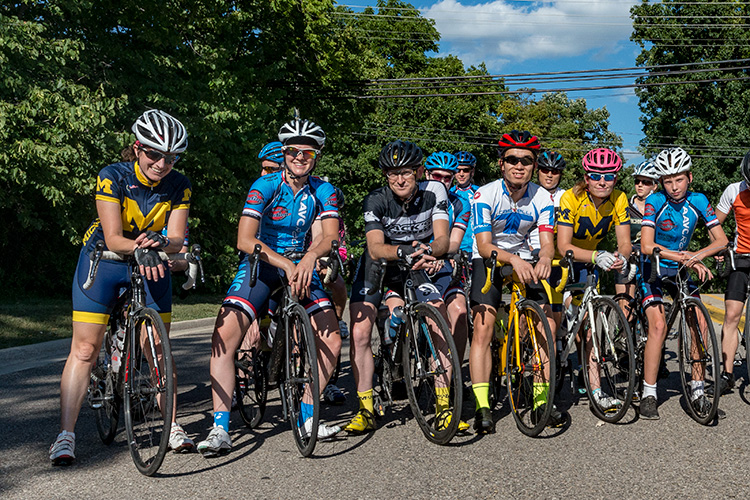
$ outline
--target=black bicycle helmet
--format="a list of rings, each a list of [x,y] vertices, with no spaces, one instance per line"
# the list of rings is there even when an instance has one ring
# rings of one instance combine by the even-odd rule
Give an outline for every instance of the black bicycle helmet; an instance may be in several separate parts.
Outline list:
[[[532,135],[527,131],[512,130],[510,133],[505,133],[498,142],[498,153],[501,158],[507,149],[517,148],[518,149],[526,149],[536,153],[540,148],[538,137]]]
[[[416,144],[406,141],[397,140],[388,144],[381,150],[378,161],[380,168],[385,170],[389,169],[405,167],[419,167],[423,159],[423,154],[421,149]]]
[[[742,176],[746,182],[746,183],[750,184],[750,151],[748,151],[743,158],[741,162],[741,172]]]
[[[546,151],[541,154],[538,159],[538,168],[544,168],[559,171],[563,171],[566,166],[566,162],[562,155],[554,151]]]

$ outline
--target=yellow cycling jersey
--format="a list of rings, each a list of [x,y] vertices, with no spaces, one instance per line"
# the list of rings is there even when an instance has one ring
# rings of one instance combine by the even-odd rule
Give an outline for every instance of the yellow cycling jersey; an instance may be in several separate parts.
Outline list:
[[[584,191],[580,196],[576,196],[572,188],[563,194],[560,200],[560,215],[557,223],[562,226],[573,227],[574,233],[571,243],[577,247],[589,250],[596,250],[598,244],[605,236],[611,227],[625,224],[630,225],[630,219],[627,211],[629,203],[626,195],[621,191],[615,189],[605,201],[597,208],[589,195],[588,191]]]

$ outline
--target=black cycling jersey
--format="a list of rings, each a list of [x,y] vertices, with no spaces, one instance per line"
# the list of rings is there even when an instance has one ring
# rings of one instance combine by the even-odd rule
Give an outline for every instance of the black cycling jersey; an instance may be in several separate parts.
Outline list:
[[[384,233],[386,244],[410,244],[414,241],[429,243],[433,236],[433,220],[449,220],[447,191],[442,183],[435,181],[422,181],[417,184],[417,191],[408,202],[402,203],[394,194],[389,186],[376,189],[365,197],[364,206],[365,231],[379,230]]]

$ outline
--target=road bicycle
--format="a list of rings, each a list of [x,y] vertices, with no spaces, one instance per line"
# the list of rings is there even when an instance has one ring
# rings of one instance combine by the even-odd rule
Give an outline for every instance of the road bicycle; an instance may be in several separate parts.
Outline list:
[[[747,297],[745,301],[745,310],[744,325],[739,324],[737,333],[738,337],[738,347],[733,364],[739,366],[746,362],[746,367],[748,382],[750,382],[750,358],[747,354],[747,347],[750,340],[750,323],[748,319],[750,315],[750,279],[746,285],[745,296]],[[748,262],[750,262],[750,254],[737,254],[734,250],[734,243],[730,242],[723,254],[724,254],[724,260],[717,263],[717,275],[722,278],[727,278],[731,272],[737,270],[737,261],[744,262],[743,268],[748,267]]]
[[[87,398],[89,405],[95,412],[98,433],[105,444],[110,444],[116,435],[121,409],[123,410],[128,444],[132,458],[138,470],[149,477],[157,472],[167,451],[175,400],[174,363],[165,326],[159,314],[153,309],[145,306],[146,294],[144,280],[132,255],[123,255],[103,250],[105,244],[100,240],[91,255],[90,269],[84,289],[89,289],[94,282],[101,260],[125,261],[129,264],[131,271],[131,285],[122,291],[112,312],[100,353],[91,374]],[[203,276],[199,245],[193,245],[191,253],[172,254],[158,253],[163,260],[188,260],[188,280],[182,287],[186,290],[193,287],[199,272],[202,282]]]
[[[272,323],[277,327],[272,317],[268,324],[264,324],[259,328],[261,337],[258,345],[247,347],[240,346],[236,351],[235,362],[235,402],[241,418],[247,427],[252,429],[257,427],[262,421],[265,411],[268,397],[269,383],[268,369],[273,343],[267,331]],[[344,268],[338,251],[339,241],[333,241],[329,257],[325,259],[320,259],[321,265],[329,269],[322,281],[326,284],[334,281]],[[254,286],[257,281],[257,265],[261,247],[257,245],[249,257],[250,285]]]
[[[500,390],[503,377],[505,378],[509,403],[518,429],[526,436],[537,437],[547,425],[552,411],[555,392],[556,368],[554,361],[554,339],[546,316],[541,306],[535,301],[526,298],[526,287],[512,267],[497,261],[497,252],[493,251],[490,258],[485,260],[486,280],[481,291],[484,295],[489,292],[500,264],[498,276],[511,287],[510,303],[499,305],[495,325],[495,334],[491,342],[490,405],[494,406],[501,399]],[[547,394],[542,400],[534,394],[540,384],[548,384]]]
[[[570,355],[577,350],[577,340],[584,339],[583,355],[579,356],[582,368],[584,383],[592,412],[601,420],[611,423],[616,423],[624,417],[632,401],[636,382],[635,349],[629,324],[621,308],[613,299],[600,295],[598,289],[598,279],[594,264],[585,263],[586,283],[582,292],[578,289],[572,290],[573,294],[572,303],[577,309],[576,313],[564,319],[561,326],[563,349],[557,353],[560,370],[557,387],[561,387],[565,373],[570,374],[571,387],[575,387],[572,366],[569,360]],[[600,389],[603,397],[615,398],[611,406],[601,407],[594,393],[595,385]],[[574,269],[572,250],[564,258],[567,268]],[[568,285],[564,289],[572,289]],[[559,264],[562,260],[552,264]]]
[[[431,304],[418,301],[417,294],[429,288],[436,290],[424,271],[415,271],[404,261],[387,262],[382,259],[373,265],[370,283],[375,283],[378,290],[382,290],[387,266],[396,266],[401,274],[405,276],[404,285],[403,323],[399,328],[394,338],[390,337],[388,319],[378,328],[380,340],[379,346],[375,351],[376,382],[374,390],[374,401],[376,412],[381,416],[385,414],[386,408],[393,407],[394,385],[404,382],[411,409],[424,435],[429,441],[441,445],[447,444],[455,435],[458,429],[463,399],[463,388],[460,362],[455,344],[446,321],[438,309]]]
[[[677,287],[671,310],[667,316],[667,333],[676,327],[678,343],[678,355],[682,388],[690,416],[700,424],[707,425],[712,422],[717,415],[720,396],[715,394],[721,371],[721,354],[711,318],[704,304],[690,293],[688,268],[684,265],[679,267],[676,275],[672,277],[661,276],[660,255],[661,249],[656,247],[651,257],[651,272],[648,281],[653,283],[658,278]],[[702,389],[702,394],[693,399],[693,386]]]

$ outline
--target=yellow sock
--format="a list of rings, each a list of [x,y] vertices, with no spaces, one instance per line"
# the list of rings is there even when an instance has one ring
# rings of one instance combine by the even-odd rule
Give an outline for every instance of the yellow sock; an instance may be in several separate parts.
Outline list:
[[[549,383],[541,383],[533,382],[533,408],[535,409],[542,405],[542,404],[546,403],[549,390]]]
[[[476,403],[476,409],[483,408],[489,408],[489,383],[478,383],[476,384],[472,384],[472,389],[475,397]]]
[[[442,411],[448,409],[450,406],[450,387],[435,387],[436,397],[436,414],[438,414]]]
[[[359,400],[359,409],[367,409],[370,413],[374,413],[373,392],[372,388],[370,390],[363,392],[357,392]]]

